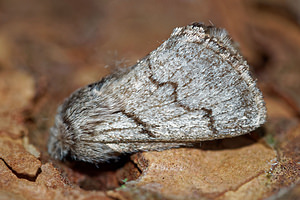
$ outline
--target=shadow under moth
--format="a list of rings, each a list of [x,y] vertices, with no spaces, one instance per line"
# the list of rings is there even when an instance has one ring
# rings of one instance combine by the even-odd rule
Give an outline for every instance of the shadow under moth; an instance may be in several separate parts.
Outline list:
[[[62,159],[68,155],[74,159],[94,163],[104,162],[116,158],[121,154],[142,151],[162,150],[190,145],[201,141],[232,137],[248,133],[263,124],[266,119],[266,110],[262,95],[250,74],[248,65],[224,29],[197,23],[183,27],[175,28],[169,39],[164,42],[155,50],[126,70],[109,75],[100,81],[81,88],[70,95],[58,109],[54,125],[51,129],[48,147],[49,154],[56,159]]]

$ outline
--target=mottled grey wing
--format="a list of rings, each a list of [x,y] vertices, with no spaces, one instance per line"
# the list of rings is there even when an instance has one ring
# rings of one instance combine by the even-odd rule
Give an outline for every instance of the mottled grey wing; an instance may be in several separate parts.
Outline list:
[[[162,44],[158,49],[152,52],[135,66],[127,73],[115,80],[105,83],[99,91],[99,96],[106,96],[120,103],[121,110],[108,118],[106,126],[101,125],[96,128],[101,134],[96,136],[98,141],[140,142],[183,142],[209,140],[240,135],[250,132],[265,122],[266,112],[262,95],[249,73],[249,66],[232,44],[226,32],[222,29],[200,26],[189,26],[181,28],[176,28],[169,39]]]

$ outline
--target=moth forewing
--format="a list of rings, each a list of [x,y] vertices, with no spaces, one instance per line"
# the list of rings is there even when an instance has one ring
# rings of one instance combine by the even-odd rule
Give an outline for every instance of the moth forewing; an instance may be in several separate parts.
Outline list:
[[[266,118],[266,111],[262,95],[255,82],[249,72],[249,66],[236,48],[225,30],[199,24],[193,24],[185,27],[175,28],[170,38],[159,47],[135,65],[122,73],[113,74],[97,83],[91,84],[74,92],[63,104],[57,113],[55,125],[51,130],[48,148],[49,152],[53,157],[61,159],[69,154],[76,159],[92,162],[102,162],[116,157],[122,153],[129,153],[138,151],[161,150],[182,146],[188,146],[196,142],[236,136],[248,133],[263,124]]]

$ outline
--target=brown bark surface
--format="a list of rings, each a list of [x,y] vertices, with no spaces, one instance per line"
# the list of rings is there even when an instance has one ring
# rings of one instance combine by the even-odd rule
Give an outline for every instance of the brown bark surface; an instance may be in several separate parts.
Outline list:
[[[0,168],[0,199],[188,199],[300,199],[300,21],[300,1],[294,0],[283,1],[279,0],[268,1],[250,0],[183,1],[179,0],[167,1],[151,0],[141,1],[135,0],[123,1],[75,0],[71,1],[31,0],[26,1],[2,0],[0,4]],[[194,21],[198,21],[225,28],[239,45],[241,51],[252,67],[252,71],[258,79],[258,83],[264,95],[268,112],[268,122],[260,129],[247,135],[218,141],[202,142],[199,147],[173,149],[160,152],[140,152],[121,159],[117,162],[94,165],[73,161],[59,162],[50,158],[47,152],[47,141],[49,130],[53,123],[57,106],[73,91],[77,88],[99,80],[116,67],[131,65],[157,47],[163,40],[168,38],[174,27],[184,26]]]

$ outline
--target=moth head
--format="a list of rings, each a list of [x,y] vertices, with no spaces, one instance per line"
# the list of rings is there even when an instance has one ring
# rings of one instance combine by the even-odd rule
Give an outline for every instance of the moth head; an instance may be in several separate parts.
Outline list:
[[[115,159],[120,155],[116,152],[107,145],[100,142],[93,142],[93,134],[89,134],[77,129],[75,125],[79,121],[81,122],[86,120],[80,120],[86,117],[82,111],[80,116],[79,114],[77,119],[71,119],[66,113],[72,112],[74,108],[72,106],[68,107],[69,111],[65,111],[65,107],[68,102],[58,108],[57,114],[55,118],[55,122],[53,126],[50,130],[48,145],[48,153],[55,159],[64,160],[67,156],[75,160],[79,160],[92,163],[97,163]],[[78,110],[78,108],[75,109]]]
[[[48,144],[48,153],[55,159],[63,160],[61,159],[63,159],[69,154],[70,148],[73,142],[70,138],[70,134],[68,128],[64,122],[63,121],[61,115],[58,113],[55,118],[55,122],[54,126],[50,129],[50,132]],[[58,111],[61,109],[59,107]]]

